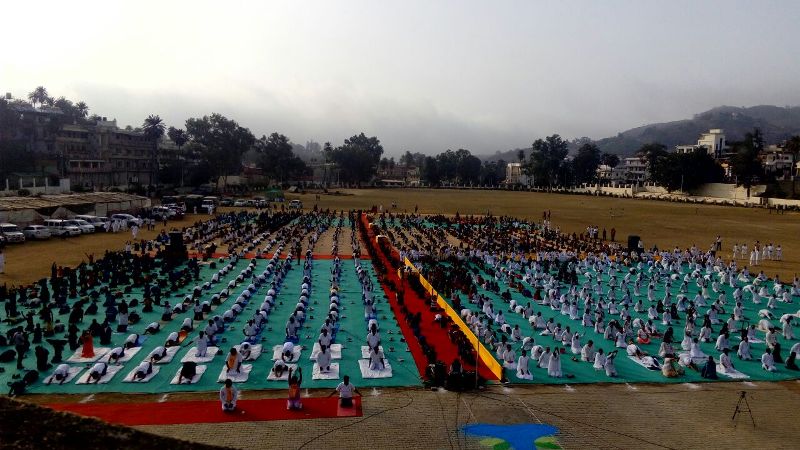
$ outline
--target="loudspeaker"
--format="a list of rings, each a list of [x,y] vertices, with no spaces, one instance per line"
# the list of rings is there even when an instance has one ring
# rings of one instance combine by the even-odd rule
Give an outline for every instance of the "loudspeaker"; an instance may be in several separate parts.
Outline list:
[[[166,247],[165,256],[171,263],[178,263],[188,259],[188,252],[183,242],[181,231],[173,231],[169,233],[170,239],[169,245]]]
[[[637,235],[629,235],[628,238],[628,250],[631,251],[638,251],[638,246],[640,241],[640,237]]]

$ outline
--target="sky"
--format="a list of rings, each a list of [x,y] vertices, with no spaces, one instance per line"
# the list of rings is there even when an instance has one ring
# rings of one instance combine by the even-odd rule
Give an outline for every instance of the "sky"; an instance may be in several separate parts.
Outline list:
[[[800,105],[800,1],[603,0],[599,1],[318,1],[303,1],[9,2],[3,6],[0,32],[0,92],[23,98],[37,86],[44,85],[52,96],[86,101],[92,112],[137,127],[148,114],[159,114],[168,124],[181,128],[187,119],[217,112],[234,119],[258,136],[278,131],[298,143],[331,141],[334,145],[359,132],[380,138],[388,155],[399,155],[408,150],[431,154],[464,147],[477,154],[530,146],[534,139],[556,133],[568,138],[600,138],[649,123],[683,119],[716,106]]]

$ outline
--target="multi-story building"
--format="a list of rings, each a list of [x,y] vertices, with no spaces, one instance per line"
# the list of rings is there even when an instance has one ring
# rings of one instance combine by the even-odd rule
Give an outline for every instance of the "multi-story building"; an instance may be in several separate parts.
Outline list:
[[[708,154],[716,159],[721,159],[727,148],[727,142],[723,129],[712,129],[707,133],[703,133],[694,145],[680,145],[676,146],[676,152],[681,153],[692,153],[699,150],[705,150]]]
[[[648,178],[648,167],[646,158],[634,156],[625,158],[623,162],[623,170],[626,181],[633,183],[644,183]]]
[[[790,179],[793,175],[795,164],[794,157],[791,152],[787,152],[782,145],[773,145],[768,146],[759,156],[763,166],[765,173],[774,175],[778,179]]]

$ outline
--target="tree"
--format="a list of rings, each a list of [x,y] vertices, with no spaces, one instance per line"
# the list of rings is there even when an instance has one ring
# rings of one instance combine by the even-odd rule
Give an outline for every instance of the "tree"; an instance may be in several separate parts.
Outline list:
[[[203,159],[208,162],[210,177],[218,182],[221,176],[226,183],[228,175],[241,173],[241,156],[254,145],[255,138],[249,129],[239,126],[237,122],[217,113],[212,113],[211,116],[204,116],[200,118],[191,118],[186,121],[186,131],[191,140],[201,146]]]
[[[352,183],[359,185],[364,182],[369,181],[375,174],[380,160],[383,153],[383,148],[377,137],[366,137],[364,133],[361,133],[345,140],[343,145],[330,151],[331,160],[336,164],[342,178],[345,182]]]
[[[646,163],[647,169],[649,171],[651,180],[653,177],[654,168],[659,165],[661,160],[669,155],[669,153],[664,145],[655,142],[643,145],[636,153],[637,157],[643,158]]]
[[[420,175],[422,180],[424,180],[427,184],[435,186],[440,184],[441,180],[441,176],[438,165],[438,160],[435,158],[430,156],[426,156],[423,162]]]
[[[525,152],[523,149],[519,149],[517,153],[517,158],[520,163],[522,163],[525,159]]]
[[[795,181],[795,168],[799,158],[800,158],[800,135],[795,135],[790,138],[786,141],[785,150],[792,155],[793,166],[791,169],[791,177],[790,177],[792,188],[792,198],[795,198],[796,194]]]
[[[469,184],[478,184],[480,181],[482,163],[480,159],[471,154],[467,149],[460,149],[455,152],[456,156],[456,167],[457,181],[464,185]]]
[[[28,94],[28,98],[31,102],[31,104],[35,107],[37,103],[42,107],[48,100],[50,98],[46,89],[42,86],[39,86],[32,91],[32,92]]]
[[[613,169],[619,165],[620,159],[617,154],[607,153],[603,153],[601,157],[601,163],[608,166]]]
[[[724,175],[724,171],[714,158],[704,151],[697,151],[689,153],[671,153],[656,160],[655,165],[651,170],[653,180],[659,185],[671,192],[678,190],[689,192],[703,184],[722,181]]]
[[[568,153],[568,142],[564,141],[558,134],[554,134],[543,139],[537,139],[532,145],[532,151],[528,162],[525,167],[525,173],[533,178],[535,184],[552,186],[558,182],[564,160]]]
[[[308,174],[308,168],[304,161],[303,161],[293,153],[292,144],[286,136],[278,133],[272,133],[269,137],[263,136],[256,144],[256,149],[260,153],[259,164],[265,176],[278,181],[283,184],[284,180],[291,180]]]
[[[158,186],[158,146],[159,140],[165,135],[165,125],[162,119],[157,115],[150,115],[143,121],[142,128],[145,138],[151,142],[150,183],[154,186]]]
[[[88,105],[84,102],[80,101],[75,104],[75,108],[77,113],[80,118],[84,119],[88,116],[89,109]]]
[[[740,143],[734,144],[735,152],[731,161],[732,171],[736,178],[736,186],[742,185],[746,187],[747,191],[747,196],[750,197],[750,189],[763,174],[763,168],[759,157],[764,147],[764,141],[760,130],[757,128],[752,132],[746,133],[744,140]]]
[[[576,184],[592,182],[596,177],[597,169],[601,161],[601,153],[598,147],[593,143],[585,143],[578,149],[578,153],[573,160],[572,166],[574,173]]]

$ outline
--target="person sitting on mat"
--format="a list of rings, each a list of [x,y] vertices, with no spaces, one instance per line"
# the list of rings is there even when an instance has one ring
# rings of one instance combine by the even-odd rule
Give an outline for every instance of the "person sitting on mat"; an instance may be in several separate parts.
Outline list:
[[[252,348],[249,342],[242,342],[239,347],[239,352],[243,361],[245,361],[249,360],[252,354]]]
[[[156,362],[160,361],[167,356],[167,349],[163,346],[159,346],[154,349],[151,353],[151,359]]]
[[[340,401],[340,406],[343,407],[349,408],[353,406],[353,393],[362,394],[358,390],[354,385],[350,383],[350,377],[347,375],[345,375],[342,382],[336,387],[335,391],[330,394],[329,397],[338,393]]]
[[[286,341],[283,346],[282,351],[281,357],[284,362],[292,362],[294,359],[294,343],[290,342],[291,341]]]
[[[231,412],[235,410],[239,394],[239,390],[233,384],[232,379],[226,379],[223,387],[221,388],[219,394],[223,413],[224,412]]]
[[[95,364],[91,370],[90,370],[87,382],[90,383],[94,382],[98,383],[101,378],[107,374],[108,364],[101,362]]]
[[[108,361],[110,363],[119,364],[121,358],[125,357],[125,347],[116,347],[109,352]]]
[[[326,345],[321,345],[319,353],[317,355],[317,364],[321,372],[325,373],[330,372],[331,361],[332,357],[331,352]]]
[[[289,390],[287,402],[287,410],[298,410],[302,409],[300,389],[302,381],[302,369],[298,367],[297,371],[293,373],[292,369],[289,369],[289,373],[288,380]]]
[[[203,358],[207,356],[207,352],[209,340],[204,331],[200,331],[197,339],[196,340],[196,351],[195,355],[198,357]]]
[[[373,323],[367,336],[366,340],[368,345],[371,349],[375,349],[377,350],[380,345],[380,339],[381,341],[380,335],[378,332],[377,325]]]
[[[707,361],[703,367],[701,371],[701,377],[708,379],[718,379],[716,368],[716,363],[714,360],[713,356],[709,355]]]
[[[279,380],[282,377],[283,373],[287,371],[289,368],[287,364],[282,360],[276,360],[273,366],[272,371]]]
[[[132,378],[135,381],[140,380],[144,380],[147,376],[151,374],[153,370],[152,362],[148,361],[144,361],[138,365],[134,374]]]
[[[169,347],[178,346],[180,345],[179,338],[179,336],[177,332],[173,332],[168,335],[168,336],[165,342],[165,347]]]
[[[181,369],[178,378],[178,384],[182,383],[184,378],[191,383],[197,374],[197,363],[193,361],[187,361],[182,363]]]
[[[370,351],[369,358],[370,356],[369,366],[370,370],[374,370],[381,371],[385,369],[385,362],[378,351],[378,347],[373,347]]]
[[[60,364],[55,370],[49,380],[47,384],[51,384],[54,380],[62,384],[65,382],[69,375],[70,366],[66,364]]]
[[[237,375],[241,372],[242,358],[235,348],[231,348],[228,356],[226,359],[226,373],[229,374]]]

